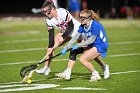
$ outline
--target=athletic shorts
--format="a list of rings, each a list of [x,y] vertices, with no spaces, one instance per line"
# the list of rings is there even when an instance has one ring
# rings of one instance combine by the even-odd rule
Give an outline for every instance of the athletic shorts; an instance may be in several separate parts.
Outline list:
[[[106,44],[102,44],[98,45],[94,45],[95,48],[96,46],[98,53],[101,53],[101,55],[104,59],[105,58],[107,53],[108,47],[108,45]]]

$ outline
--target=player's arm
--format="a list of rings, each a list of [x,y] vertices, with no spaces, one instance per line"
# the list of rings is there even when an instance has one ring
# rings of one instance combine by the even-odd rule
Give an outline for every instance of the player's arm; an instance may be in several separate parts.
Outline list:
[[[93,34],[90,38],[83,42],[77,44],[79,48],[80,47],[84,46],[94,43],[95,39],[96,41],[96,36],[93,36]]]
[[[80,36],[81,34],[82,33],[78,33],[74,36],[73,36],[66,46],[64,48],[68,50],[69,49],[70,49]]]
[[[47,53],[51,54],[53,50],[54,42],[54,28],[50,26],[48,26],[49,38],[49,42],[48,46]]]
[[[54,28],[48,30],[49,34],[49,43],[48,48],[53,48],[54,44]]]

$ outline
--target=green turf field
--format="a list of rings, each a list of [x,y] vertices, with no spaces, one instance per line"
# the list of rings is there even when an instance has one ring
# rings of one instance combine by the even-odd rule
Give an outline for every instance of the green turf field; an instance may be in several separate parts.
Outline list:
[[[102,75],[103,73],[100,67],[96,62],[92,62],[95,67],[99,72],[102,77],[101,81],[95,82],[89,82],[90,77],[91,73],[77,61],[72,72],[71,80],[66,80],[55,78],[54,74],[58,72],[62,72],[66,68],[67,64],[68,54],[63,56],[58,57],[53,59],[51,66],[51,71],[49,76],[40,75],[35,73],[33,76],[33,82],[31,85],[23,84],[20,82],[22,79],[19,74],[20,69],[24,66],[32,64],[38,62],[43,57],[46,52],[46,48],[48,43],[48,37],[47,28],[45,25],[45,18],[26,18],[22,19],[18,18],[12,20],[6,19],[0,19],[0,92],[21,93],[79,93],[140,93],[140,20],[134,20],[130,21],[124,20],[108,20],[102,19],[101,22],[104,26],[109,40],[109,48],[107,56],[104,60],[110,67],[111,75],[109,79],[105,80]],[[58,54],[63,47],[59,47],[61,48],[56,49],[55,54]],[[41,68],[44,65],[40,65]]]

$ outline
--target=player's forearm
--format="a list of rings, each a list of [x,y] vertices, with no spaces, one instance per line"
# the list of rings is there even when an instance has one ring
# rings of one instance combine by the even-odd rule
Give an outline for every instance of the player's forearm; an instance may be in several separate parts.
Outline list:
[[[94,43],[94,42],[96,38],[96,36],[91,36],[89,39],[81,43],[76,44],[78,45],[78,47],[86,46],[90,44]]]
[[[54,29],[51,29],[47,32],[49,32],[49,43],[48,48],[52,48],[54,45]]]
[[[80,33],[78,33],[73,37],[72,38],[64,48],[69,49],[70,49],[80,36]]]

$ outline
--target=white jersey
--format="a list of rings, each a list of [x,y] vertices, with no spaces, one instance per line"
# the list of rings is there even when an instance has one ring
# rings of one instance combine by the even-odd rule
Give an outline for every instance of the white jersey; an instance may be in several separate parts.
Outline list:
[[[54,18],[50,19],[52,20],[46,19],[46,23],[48,26],[48,30],[53,28],[56,27],[60,28],[63,33],[64,33],[67,28],[68,25],[68,21],[69,23],[72,19],[74,26],[74,28],[72,33],[71,36],[72,37],[76,34],[79,28],[80,24],[68,11],[62,8],[57,8],[59,9],[56,9],[58,15],[58,19]]]
[[[58,4],[57,0],[52,0],[56,8],[58,8]]]

